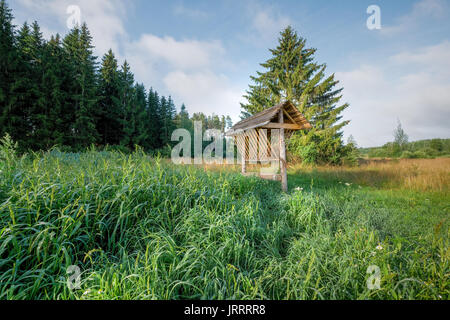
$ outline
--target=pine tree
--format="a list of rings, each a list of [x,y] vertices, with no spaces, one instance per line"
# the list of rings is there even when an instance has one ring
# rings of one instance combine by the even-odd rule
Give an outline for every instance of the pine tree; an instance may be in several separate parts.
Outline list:
[[[29,111],[29,118],[32,128],[30,134],[29,147],[36,150],[49,148],[49,138],[51,135],[54,118],[53,120],[50,116],[50,109],[54,106],[50,106],[43,93],[44,87],[42,82],[45,69],[43,65],[44,61],[44,49],[46,45],[39,27],[38,22],[33,22],[31,33],[25,38],[22,44],[22,34],[19,38],[19,44],[24,60],[24,73],[23,82],[27,78],[29,82],[25,84],[24,89],[28,96],[26,104]]]
[[[226,118],[226,129],[231,129],[233,127],[233,123],[231,118],[232,117],[228,116]]]
[[[96,142],[98,138],[98,134],[96,130],[94,113],[97,102],[97,89],[96,58],[93,54],[92,38],[86,24],[82,24],[81,29],[78,26],[74,27],[71,31],[65,38],[63,42],[64,48],[69,56],[69,61],[73,70],[73,81],[70,95],[74,108],[72,134],[73,146],[78,149],[84,148]]]
[[[120,90],[118,64],[114,54],[111,49],[103,58],[99,74],[99,84],[98,86],[99,98],[96,127],[100,136],[100,140],[103,145],[119,145],[123,135],[121,121],[124,117],[120,102]]]
[[[43,115],[45,115],[43,126],[47,129],[39,132],[42,134],[35,138],[37,147],[43,149],[47,149],[55,145],[69,145],[70,139],[70,129],[71,125],[69,116],[73,106],[68,103],[67,88],[71,80],[71,75],[70,70],[65,62],[67,59],[64,51],[61,46],[61,40],[59,34],[52,36],[49,42],[44,45],[42,62],[41,95],[45,102]]]
[[[161,112],[160,101],[158,93],[151,88],[148,95],[148,108],[147,123],[149,143],[149,147],[154,150],[161,148],[162,146],[161,138],[162,134]]]
[[[14,25],[12,23],[13,17],[10,9],[5,1],[1,0],[0,3],[0,135],[2,136],[7,132],[17,141],[19,141],[20,135],[27,131],[25,127],[23,132],[16,132],[16,126],[19,131],[21,126],[26,124],[26,120],[19,109],[15,107],[14,102],[11,96],[11,91],[14,85],[14,82],[20,78],[17,72],[18,64],[19,66],[18,52],[15,46],[16,42]]]
[[[161,142],[161,147],[165,147],[168,143],[168,118],[169,120],[168,103],[166,97],[163,96],[160,101],[160,108],[161,128],[160,138]]]
[[[317,64],[314,60],[315,49],[306,48],[306,40],[301,37],[289,26],[281,34],[277,48],[270,50],[272,57],[266,62],[260,65],[267,71],[257,73],[257,77],[252,77],[254,84],[250,86],[246,96],[248,103],[242,105],[244,118],[287,100],[292,101],[310,122],[314,126],[312,130],[299,132],[291,139],[290,150],[304,158],[313,159],[313,162],[339,163],[343,155],[342,128],[350,122],[346,121],[340,122],[342,118],[341,113],[347,108],[348,104],[338,106],[341,96],[342,89],[335,89],[339,82],[332,76],[325,77],[326,66]]]
[[[31,113],[35,103],[34,96],[37,89],[38,82],[33,71],[32,62],[33,64],[32,41],[31,29],[28,24],[24,23],[18,33],[16,41],[17,57],[19,61],[15,71],[15,76],[9,94],[9,108],[7,129],[14,140],[19,139],[21,147],[28,148],[31,146],[31,137],[33,128],[31,120]]]
[[[149,143],[149,138],[148,131],[146,126],[147,114],[147,98],[145,86],[142,84],[137,84],[135,87],[135,96],[134,100],[135,114],[135,131],[133,137],[133,144],[140,146],[147,150],[150,148]]]
[[[171,144],[171,134],[175,128],[175,124],[174,122],[176,114],[176,108],[173,101],[171,97],[167,98],[163,97],[162,96],[160,104],[161,107],[160,112],[162,125],[161,136],[161,142],[163,147]]]
[[[175,122],[174,121],[177,114],[177,111],[173,100],[171,96],[169,96],[167,106],[167,114],[165,126],[166,126],[168,143],[171,144],[171,139],[172,133],[176,128]]]
[[[122,110],[123,116],[121,120],[123,133],[120,144],[129,148],[133,148],[133,136],[135,133],[136,122],[135,124],[136,116],[136,109],[134,106],[135,97],[134,76],[131,72],[130,66],[126,60],[119,71],[120,105]]]
[[[182,128],[187,130],[190,131],[194,128],[193,127],[192,123],[189,118],[189,114],[186,108],[185,104],[182,104],[180,111],[176,118],[176,127],[178,128]]]

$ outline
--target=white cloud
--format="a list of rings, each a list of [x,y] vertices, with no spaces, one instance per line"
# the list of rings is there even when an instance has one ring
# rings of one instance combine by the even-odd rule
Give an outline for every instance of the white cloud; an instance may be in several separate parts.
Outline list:
[[[402,52],[398,54],[391,57],[391,61],[397,64],[408,65],[421,68],[425,68],[429,71],[435,72],[435,76],[442,76],[446,77],[446,78],[450,76],[450,68],[444,67],[449,65],[450,47],[450,41],[444,39],[444,41],[436,45],[420,48],[415,51]]]
[[[125,55],[135,71],[136,79],[149,83],[155,84],[162,79],[161,86],[165,87],[167,94],[171,94],[174,99],[178,104],[185,103],[190,113],[201,112],[208,114],[214,113],[235,116],[233,120],[237,121],[240,113],[240,103],[243,93],[240,88],[235,87],[226,76],[220,73],[220,69],[230,66],[226,61],[226,53],[220,41],[201,41],[188,39],[182,40],[177,40],[171,37],[160,37],[149,34],[144,34],[137,41],[127,45]]]
[[[402,52],[387,59],[386,64],[380,65],[366,65],[347,72],[340,72],[335,75],[344,87],[344,99],[352,105],[346,112],[346,117],[353,121],[346,130],[346,134],[353,134],[359,143],[364,146],[371,146],[380,145],[392,140],[392,132],[398,117],[412,140],[439,137],[445,138],[450,136],[448,125],[450,121],[450,53],[448,40],[437,45],[421,48],[414,52]],[[395,77],[391,74],[401,74]]]
[[[240,88],[234,87],[229,79],[224,75],[218,74],[208,71],[188,73],[181,71],[175,71],[170,73],[164,78],[164,82],[168,89],[175,97],[179,97],[188,105],[191,112],[202,112],[208,114],[214,112],[217,114],[225,114],[235,116],[234,121],[237,121],[240,113],[240,103],[242,100],[243,93]]]
[[[280,16],[271,16],[273,12],[266,10],[262,10],[258,12],[257,11],[253,19],[253,27],[264,37],[273,37],[273,35],[279,33],[282,29],[286,27],[290,24],[290,20],[286,17]]]
[[[150,34],[145,34],[136,42],[128,44],[128,51],[139,52],[146,60],[155,62],[160,59],[176,68],[187,69],[195,69],[199,68],[210,67],[214,60],[226,52],[219,41],[206,41],[186,40],[178,41],[171,37],[163,37],[163,38]]]
[[[194,19],[204,19],[209,17],[209,14],[206,12],[198,9],[188,8],[183,5],[184,4],[179,3],[173,7],[173,12],[175,15],[189,17],[187,18]]]
[[[149,34],[144,34],[135,42],[127,44],[125,55],[132,66],[137,80],[154,85],[158,88],[165,88],[162,94],[170,94],[178,104],[185,103],[190,113],[196,112],[237,115],[240,111],[239,100],[243,94],[224,76],[220,74],[220,69],[227,66],[226,61],[225,50],[220,41],[177,40],[171,37],[160,37]]]
[[[395,25],[387,26],[382,26],[381,33],[384,35],[392,36],[404,32],[410,32],[418,27],[422,23],[424,23],[424,19],[430,18],[437,19],[443,18],[446,14],[448,7],[447,3],[443,0],[420,0],[414,4],[412,10],[407,14],[397,19],[397,23]]]
[[[30,0],[17,0],[20,5],[20,9],[18,15],[23,18],[31,16],[38,21],[51,21],[52,28],[46,27],[42,28],[46,37],[57,32],[65,34],[68,30],[66,21],[69,17],[66,10],[71,5],[79,6],[81,10],[81,21],[87,23],[93,37],[96,48],[96,54],[102,55],[111,48],[118,53],[121,38],[126,37],[126,34],[122,20],[124,16],[126,7],[123,0],[42,0],[38,1]]]
[[[292,24],[290,18],[283,14],[274,6],[270,6],[268,5],[264,6],[254,1],[249,3],[247,10],[251,23],[250,28],[247,35],[242,36],[243,39],[247,41],[251,41],[256,44],[265,45],[265,42],[272,42],[276,40],[280,32],[289,25]]]

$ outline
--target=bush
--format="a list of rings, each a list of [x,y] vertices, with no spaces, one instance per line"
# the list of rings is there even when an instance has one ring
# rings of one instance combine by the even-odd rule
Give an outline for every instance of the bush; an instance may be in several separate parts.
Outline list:
[[[444,146],[442,140],[440,139],[433,139],[432,141],[431,139],[430,146],[431,148],[439,152],[443,151],[444,150]]]
[[[436,150],[432,148],[428,147],[424,148],[419,150],[419,151],[424,153],[425,154],[427,158],[433,158],[439,155],[439,152]]]
[[[420,150],[418,151],[413,152],[409,151],[404,151],[401,156],[401,158],[408,159],[429,159],[434,157],[423,150]]]
[[[416,158],[415,153],[414,153],[410,151],[404,151],[401,156],[401,158],[406,159],[414,159]]]
[[[299,154],[302,159],[302,163],[309,165],[317,164],[319,156],[319,154],[316,146],[314,142],[310,144],[301,148],[299,148]]]
[[[427,155],[424,151],[420,150],[415,152],[414,153],[414,158],[419,159],[425,159],[430,158],[429,155]]]

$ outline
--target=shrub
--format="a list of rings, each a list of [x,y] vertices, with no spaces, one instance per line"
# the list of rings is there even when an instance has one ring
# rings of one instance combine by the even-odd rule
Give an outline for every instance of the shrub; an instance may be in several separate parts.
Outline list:
[[[413,152],[409,151],[404,151],[401,156],[401,158],[408,159],[412,159],[416,158],[415,154]]]
[[[299,154],[302,159],[303,163],[308,165],[317,164],[319,156],[319,154],[316,146],[314,142],[310,144],[299,148]]]
[[[439,152],[443,151],[444,150],[444,146],[442,140],[440,139],[432,139],[430,143],[430,147],[435,150]]]
[[[430,157],[430,156],[426,154],[423,150],[420,150],[413,153],[414,154],[414,158],[419,159],[426,159]]]

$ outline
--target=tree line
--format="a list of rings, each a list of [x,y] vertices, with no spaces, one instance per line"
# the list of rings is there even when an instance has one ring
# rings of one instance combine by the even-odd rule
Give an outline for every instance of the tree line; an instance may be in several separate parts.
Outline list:
[[[13,15],[5,0],[0,0],[0,137],[7,133],[18,143],[22,150],[46,150],[56,145],[73,150],[81,150],[92,145],[103,146],[120,146],[125,149],[133,149],[137,144],[147,151],[160,150],[171,146],[171,133],[177,128],[193,129],[193,121],[202,121],[205,129],[210,128],[223,129],[232,125],[230,117],[209,116],[199,113],[190,117],[184,103],[178,112],[172,97],[160,96],[154,88],[147,90],[144,85],[136,82],[129,63],[125,61],[120,66],[112,50],[106,53],[99,62],[94,53],[93,39],[86,24],[75,26],[64,38],[57,34],[45,41],[37,21],[31,24],[25,23],[18,29],[13,25]]]
[[[361,154],[370,158],[392,158],[415,159],[430,159],[438,157],[450,157],[450,139],[432,139],[409,142],[409,137],[404,130],[399,120],[394,132],[393,141],[387,143],[381,147],[369,148],[364,148],[360,150]]]

